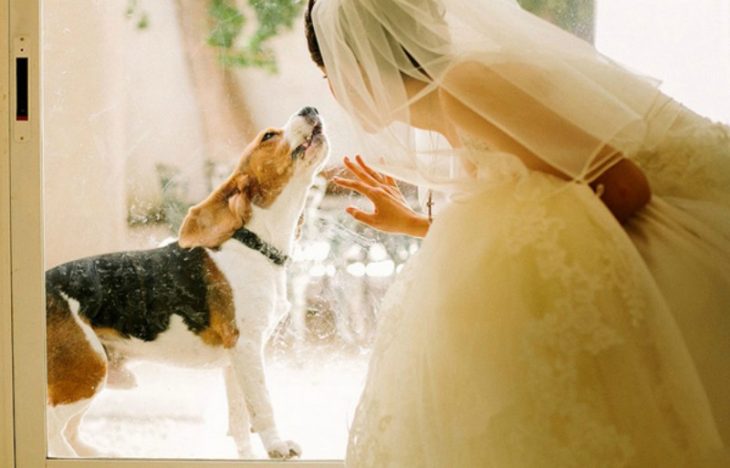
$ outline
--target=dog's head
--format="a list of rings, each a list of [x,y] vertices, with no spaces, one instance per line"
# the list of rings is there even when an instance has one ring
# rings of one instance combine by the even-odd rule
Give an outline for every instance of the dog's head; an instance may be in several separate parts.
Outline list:
[[[325,162],[328,150],[328,143],[323,131],[322,122],[315,108],[306,107],[291,117],[282,129],[271,128],[261,131],[245,150],[232,174],[203,201],[189,209],[179,231],[179,244],[183,247],[217,247],[230,238],[236,230],[245,225],[251,215],[251,204],[266,207],[272,204],[288,184],[302,184],[308,186]]]

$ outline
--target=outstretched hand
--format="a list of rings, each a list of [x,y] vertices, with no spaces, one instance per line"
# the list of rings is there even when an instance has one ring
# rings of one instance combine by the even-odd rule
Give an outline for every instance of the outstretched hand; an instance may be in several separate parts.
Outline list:
[[[355,219],[378,230],[386,232],[406,234],[416,237],[424,237],[428,231],[430,224],[428,219],[412,210],[403,195],[394,179],[386,175],[378,173],[366,164],[360,156],[356,156],[356,162],[351,161],[347,156],[343,160],[345,167],[354,175],[355,179],[336,177],[332,180],[339,186],[353,190],[370,199],[374,207],[373,211],[369,213],[352,206],[346,208],[346,212]]]

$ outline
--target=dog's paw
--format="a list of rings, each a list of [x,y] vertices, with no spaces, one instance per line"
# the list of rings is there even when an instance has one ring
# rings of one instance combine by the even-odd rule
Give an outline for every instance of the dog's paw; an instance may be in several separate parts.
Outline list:
[[[270,458],[275,459],[288,459],[301,456],[302,451],[299,445],[292,441],[288,441],[277,440],[267,446],[267,451]]]

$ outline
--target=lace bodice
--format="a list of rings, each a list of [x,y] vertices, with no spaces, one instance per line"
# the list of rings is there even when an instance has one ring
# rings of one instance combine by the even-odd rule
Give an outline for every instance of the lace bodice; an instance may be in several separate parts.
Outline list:
[[[472,166],[476,172],[476,179],[482,182],[489,183],[495,183],[500,181],[509,180],[524,176],[528,170],[522,161],[515,155],[508,153],[494,151],[486,142],[464,132],[460,132],[459,135],[464,147],[458,149],[457,154],[462,157],[466,164]]]
[[[644,170],[649,178],[653,193],[661,195],[686,197],[692,199],[711,199],[728,201],[728,190],[730,186],[730,127],[710,120],[697,114],[671,99],[650,115],[647,137],[639,151],[628,156]]]

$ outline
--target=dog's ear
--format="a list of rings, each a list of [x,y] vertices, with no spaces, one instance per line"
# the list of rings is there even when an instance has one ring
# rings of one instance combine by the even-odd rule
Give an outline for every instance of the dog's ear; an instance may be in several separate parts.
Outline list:
[[[249,175],[237,173],[232,175],[209,195],[204,201],[190,208],[179,230],[179,245],[184,248],[199,247],[215,248],[230,238],[236,230],[243,226],[250,219],[251,209],[248,188],[250,180]]]

